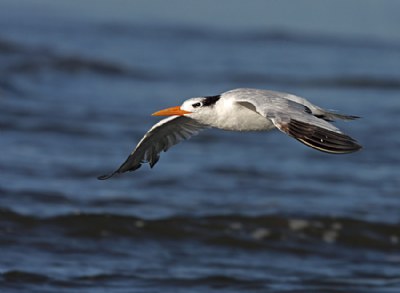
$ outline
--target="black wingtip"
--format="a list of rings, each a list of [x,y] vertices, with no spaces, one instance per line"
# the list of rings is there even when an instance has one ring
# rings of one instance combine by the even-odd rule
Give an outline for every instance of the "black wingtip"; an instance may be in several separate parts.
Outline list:
[[[295,120],[291,120],[286,127],[287,133],[304,144],[317,150],[328,153],[335,154],[343,154],[355,152],[361,149],[362,147],[357,141],[345,134],[332,131],[313,125]]]
[[[102,175],[97,177],[98,180],[106,180],[118,174],[120,174],[129,171],[134,171],[140,168],[142,164],[139,164],[129,169],[124,169],[123,167],[125,163],[120,167],[120,168],[113,172],[108,174]]]
[[[326,153],[333,154],[347,154],[352,153],[358,151],[363,147],[356,142],[357,141],[352,140],[346,141],[346,145],[342,145],[340,146],[329,143],[320,143],[314,140],[315,139],[305,138],[295,138],[299,141],[308,146],[312,148]]]
[[[108,179],[112,177],[119,172],[111,172],[113,173],[102,175],[97,177],[98,180],[104,180]]]

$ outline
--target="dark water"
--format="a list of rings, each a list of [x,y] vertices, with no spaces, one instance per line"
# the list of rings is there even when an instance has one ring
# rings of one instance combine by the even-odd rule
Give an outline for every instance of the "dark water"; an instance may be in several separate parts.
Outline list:
[[[0,292],[389,292],[400,292],[400,43],[377,40],[304,35],[294,33],[216,32],[174,27],[95,24],[35,25],[8,25],[4,22],[0,28],[0,252]],[[240,134],[220,131],[208,131],[171,149],[151,171],[146,165],[136,172],[102,182],[95,177],[118,166],[145,132],[157,119],[148,115],[162,108],[179,104],[187,97],[216,94],[237,87],[267,88],[297,93],[324,107],[364,117],[351,123],[339,123],[339,127],[365,145],[361,152],[344,156],[334,156],[316,152],[277,132]]]

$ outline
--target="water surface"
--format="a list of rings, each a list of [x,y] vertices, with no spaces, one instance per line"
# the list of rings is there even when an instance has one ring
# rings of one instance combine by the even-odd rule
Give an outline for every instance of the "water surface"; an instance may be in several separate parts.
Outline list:
[[[149,25],[82,24],[73,22],[55,26],[1,26],[0,31],[0,145],[2,152],[0,159],[0,288],[5,292],[338,292],[400,292],[400,202],[399,198],[400,178],[398,150],[400,146],[400,43],[368,39],[358,40],[337,37],[304,35],[295,32],[277,33],[245,32],[241,33]],[[268,88],[296,93],[323,107],[364,117],[351,123],[338,123],[339,127],[362,143],[364,150],[351,155],[335,156],[317,152],[278,132],[264,133],[234,133],[210,130],[169,150],[152,170],[146,166],[135,172],[102,182],[95,177],[118,166],[157,118],[148,115],[154,111],[179,104],[188,97],[217,94],[238,87]]]

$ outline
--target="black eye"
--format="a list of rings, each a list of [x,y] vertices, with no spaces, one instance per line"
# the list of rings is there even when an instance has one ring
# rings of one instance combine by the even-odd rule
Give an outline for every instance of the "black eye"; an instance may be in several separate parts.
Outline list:
[[[199,102],[192,104],[192,107],[195,108],[200,107],[202,104]]]

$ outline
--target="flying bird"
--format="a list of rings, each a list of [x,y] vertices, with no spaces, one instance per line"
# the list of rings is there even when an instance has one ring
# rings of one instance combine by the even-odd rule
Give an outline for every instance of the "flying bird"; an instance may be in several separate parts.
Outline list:
[[[161,151],[166,151],[172,146],[197,134],[204,129],[212,127],[232,131],[268,131],[275,128],[299,141],[307,146],[323,152],[334,154],[344,154],[354,152],[361,148],[357,141],[342,132],[330,123],[337,119],[352,120],[360,117],[340,114],[326,110],[313,104],[301,97],[287,93],[268,90],[241,88],[225,92],[219,95],[193,98],[184,101],[182,105],[165,109],[151,114],[155,116],[170,116],[155,124],[142,138],[123,164],[115,172],[97,177],[101,180],[107,179],[117,174],[136,170],[144,163],[149,163],[151,168],[158,162]]]

